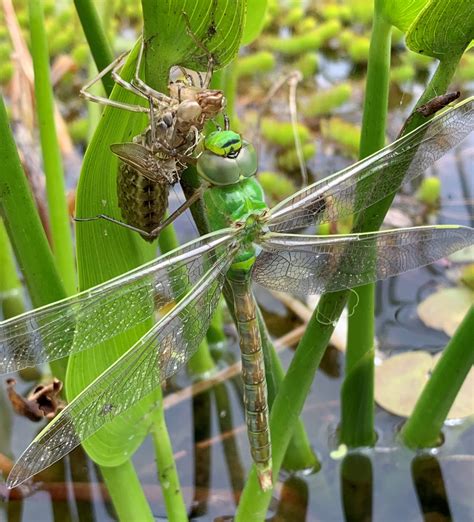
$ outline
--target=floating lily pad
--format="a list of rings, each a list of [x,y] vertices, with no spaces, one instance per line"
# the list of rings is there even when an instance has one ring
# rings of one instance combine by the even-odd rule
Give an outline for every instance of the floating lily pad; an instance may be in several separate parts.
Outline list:
[[[435,329],[444,331],[448,336],[452,336],[470,307],[474,302],[474,293],[467,288],[459,287],[454,288],[444,288],[430,295],[428,298],[418,305],[417,310],[419,316],[425,325]]]
[[[388,358],[380,365],[375,367],[375,399],[378,405],[393,414],[403,417],[410,416],[421,392],[428,380],[434,367],[442,353],[432,356],[429,352],[418,351],[405,353]],[[474,414],[474,370],[471,369],[448,415],[448,419],[457,419],[466,417]]]

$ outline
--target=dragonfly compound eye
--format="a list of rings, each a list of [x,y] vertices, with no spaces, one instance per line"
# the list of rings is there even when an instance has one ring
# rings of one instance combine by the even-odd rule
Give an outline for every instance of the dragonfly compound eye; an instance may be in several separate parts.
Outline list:
[[[219,130],[211,133],[205,138],[204,147],[216,155],[234,158],[237,156],[242,146],[242,140],[239,134],[230,130]]]
[[[199,158],[197,164],[197,169],[200,176],[209,182],[214,185],[221,186],[236,184],[243,179],[255,175],[257,168],[257,157],[254,147],[248,143],[244,141],[242,147],[235,156],[231,157],[217,154],[209,150],[204,151]]]

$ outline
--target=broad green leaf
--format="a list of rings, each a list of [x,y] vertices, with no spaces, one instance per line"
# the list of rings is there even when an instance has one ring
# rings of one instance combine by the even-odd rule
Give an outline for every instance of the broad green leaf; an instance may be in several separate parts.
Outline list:
[[[265,22],[267,10],[267,0],[247,0],[247,7],[241,45],[248,45],[254,41],[259,36]]]
[[[159,76],[166,77],[171,66],[178,65],[201,71],[207,69],[210,53],[212,54],[215,69],[220,69],[229,63],[234,58],[238,51],[243,30],[246,0],[189,0],[174,0],[146,1],[142,0],[143,14],[145,22],[144,31],[147,48],[151,48],[151,53],[161,58],[156,65]],[[186,21],[187,16],[193,35],[189,33]]]
[[[430,0],[425,6],[407,32],[406,43],[409,48],[418,53],[434,57],[441,60],[445,59],[450,56],[460,56],[468,46],[474,37],[474,4],[472,0]]]
[[[412,23],[429,0],[386,0],[382,2],[381,7],[384,18],[394,26],[406,33]]]
[[[76,216],[81,217],[93,217],[102,212],[120,219],[120,212],[117,207],[116,178],[118,160],[110,150],[110,144],[129,141],[146,126],[146,116],[115,108],[107,107],[86,153],[77,192]],[[80,289],[85,289],[123,273],[153,258],[153,250],[138,235],[112,223],[101,221],[76,223],[77,252]],[[127,414],[112,421],[87,440],[84,446],[91,457],[100,465],[113,466],[123,463],[140,444],[146,432],[146,427],[140,427],[139,421],[150,407],[150,401],[146,399]],[[143,324],[129,332],[90,350],[71,356],[69,360],[66,389],[69,401],[107,368],[137,340],[151,325],[151,318],[149,324]],[[137,103],[137,96],[115,85],[111,98],[122,102]],[[130,56],[122,74],[125,79],[131,78],[138,50],[137,45]]]

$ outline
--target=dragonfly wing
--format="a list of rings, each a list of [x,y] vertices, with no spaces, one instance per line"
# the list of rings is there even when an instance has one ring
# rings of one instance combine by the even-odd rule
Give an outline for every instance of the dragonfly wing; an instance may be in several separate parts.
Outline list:
[[[268,225],[271,231],[279,232],[293,230],[311,225],[337,221],[342,217],[357,213],[381,200],[398,189],[400,185],[414,179],[474,130],[474,97],[471,97],[429,121],[415,130],[381,150],[351,166],[296,193],[271,209],[268,219]]]
[[[253,279],[258,283],[270,289],[303,295],[336,291],[359,286],[390,277],[429,264],[458,250],[474,243],[474,229],[468,227],[452,226],[428,226],[423,227],[356,234],[328,236],[318,236],[270,233],[263,237],[259,243],[263,251],[258,256],[253,268]]]
[[[116,278],[71,297],[34,310],[0,323],[0,374],[16,371],[26,367],[61,358],[95,346],[150,318],[154,312],[180,300],[190,286],[200,279],[213,256],[221,249],[226,250],[234,240],[234,231],[230,229],[207,235]]]
[[[199,280],[183,298],[181,302],[165,316],[131,348],[82,392],[42,431],[25,451],[14,466],[7,480],[8,487],[16,487],[27,479],[60,459],[106,423],[124,412],[154,391],[163,381],[181,368],[197,349],[207,330],[213,313],[218,303],[227,270],[233,260],[228,249],[221,252],[213,265]]]
[[[125,163],[138,171],[146,178],[153,182],[163,181],[164,177],[160,177],[159,173],[163,168],[163,161],[158,159],[152,152],[144,146],[138,143],[129,142],[127,143],[112,144],[110,147],[112,152],[120,158]]]

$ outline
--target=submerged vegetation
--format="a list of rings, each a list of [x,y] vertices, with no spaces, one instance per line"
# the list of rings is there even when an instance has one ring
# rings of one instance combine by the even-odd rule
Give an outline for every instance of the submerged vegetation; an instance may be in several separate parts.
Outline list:
[[[464,220],[443,218],[446,188],[437,172],[422,172],[474,130],[473,59],[474,19],[470,0],[368,1],[237,0],[233,2],[198,0],[116,0],[97,5],[90,1],[5,0],[0,15],[0,117],[2,169],[0,176],[0,374],[19,370],[23,392],[50,374],[46,368],[30,374],[28,368],[49,361],[51,375],[63,382],[66,407],[42,389],[11,401],[16,413],[47,408],[49,422],[19,459],[18,431],[23,448],[37,432],[24,421],[12,423],[11,407],[1,402],[0,487],[10,514],[39,487],[58,499],[68,490],[62,457],[81,444],[68,458],[74,501],[80,499],[80,485],[103,480],[103,492],[120,520],[153,520],[156,510],[173,521],[234,516],[236,521],[265,520],[270,510],[280,520],[304,519],[309,485],[316,519],[372,520],[372,477],[378,449],[387,447],[403,461],[404,476],[396,475],[395,495],[402,498],[410,461],[416,490],[427,475],[443,479],[434,453],[452,454],[473,429],[460,418],[474,413],[466,388],[472,377],[474,312],[472,294],[472,213]],[[381,313],[373,283],[441,259],[465,247],[471,247],[452,257],[449,289],[433,288],[429,299],[450,290],[454,305],[440,312],[449,318],[459,303],[461,312],[444,328],[432,304],[419,307],[417,328],[403,342],[404,355],[389,353],[390,337],[376,327]],[[310,393],[317,369],[326,367],[344,309],[348,311],[343,376],[326,396]],[[305,322],[288,333],[265,309],[270,298],[251,286],[252,280],[273,291],[323,295],[311,310],[304,300],[276,295],[270,307],[286,305]],[[218,407],[217,424],[232,491],[224,491],[219,479],[211,485],[211,399]],[[182,424],[182,397],[193,395],[195,483],[190,477],[189,424]],[[420,350],[418,336],[429,336],[421,321],[449,335],[421,345],[442,348],[442,356]],[[231,379],[240,369],[231,363],[239,355],[227,331],[232,323],[240,339],[243,381]],[[323,428],[307,412],[317,399],[333,420]],[[397,503],[378,515],[379,520],[402,520]],[[431,504],[419,493],[424,512],[450,506],[445,498]],[[461,518],[473,511],[471,498],[456,499]],[[333,492],[340,479],[343,514],[333,509]],[[61,519],[71,518],[70,507],[59,502],[52,507]],[[93,520],[93,510],[77,501],[78,518]],[[279,344],[298,344],[295,352],[280,359]],[[376,404],[395,414],[382,427]],[[214,488],[223,496],[224,507],[207,498]],[[441,268],[432,285],[448,286]],[[186,364],[191,383],[174,374]],[[190,483],[197,488],[191,508],[187,491]],[[394,473],[398,465],[393,459],[383,473]],[[80,92],[103,106],[81,101]],[[273,494],[280,502],[275,512],[271,502]],[[157,470],[148,466],[153,453]],[[447,99],[439,94],[460,91]]]

